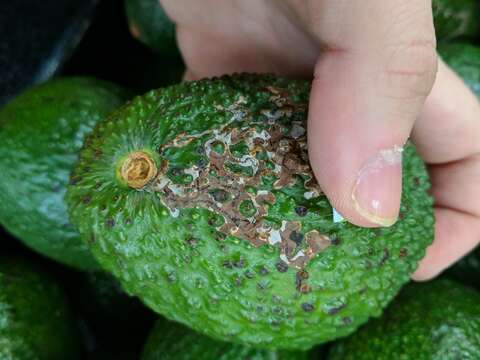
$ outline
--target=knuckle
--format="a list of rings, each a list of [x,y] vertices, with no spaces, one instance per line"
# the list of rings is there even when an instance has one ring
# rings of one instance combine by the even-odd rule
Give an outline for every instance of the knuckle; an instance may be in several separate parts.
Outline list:
[[[436,77],[438,60],[436,50],[435,39],[430,40],[412,41],[393,46],[387,51],[387,59],[383,73],[384,79],[381,80],[385,87],[385,94],[391,97],[405,99],[425,98],[430,93]]]

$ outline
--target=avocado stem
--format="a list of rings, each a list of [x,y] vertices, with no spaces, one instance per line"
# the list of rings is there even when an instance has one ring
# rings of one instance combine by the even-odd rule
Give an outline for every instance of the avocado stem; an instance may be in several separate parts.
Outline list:
[[[155,163],[151,156],[145,152],[141,151],[136,151],[129,154],[122,164],[120,173],[122,178],[127,184],[130,188],[139,189],[143,188],[146,184],[156,176],[157,172],[157,168]]]

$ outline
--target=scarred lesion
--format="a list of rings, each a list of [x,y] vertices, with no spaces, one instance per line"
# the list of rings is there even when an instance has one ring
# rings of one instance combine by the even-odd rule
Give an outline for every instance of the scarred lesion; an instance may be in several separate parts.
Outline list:
[[[314,177],[308,162],[306,131],[305,123],[290,119],[295,111],[305,111],[302,105],[292,103],[284,89],[268,88],[272,108],[260,112],[264,117],[260,120],[245,119],[247,113],[237,108],[232,111],[232,120],[221,128],[211,129],[195,135],[180,134],[160,149],[160,154],[167,149],[178,150],[194,141],[198,140],[204,144],[206,161],[202,166],[194,165],[182,171],[191,175],[192,181],[187,184],[180,184],[165,176],[158,176],[152,184],[153,188],[162,194],[161,200],[170,211],[171,216],[178,217],[182,208],[205,208],[222,217],[224,222],[216,226],[217,230],[226,235],[231,235],[248,241],[256,247],[269,244],[279,247],[281,260],[291,267],[302,268],[317,254],[330,245],[330,239],[316,230],[306,232],[302,230],[302,224],[298,221],[283,221],[279,226],[275,227],[265,220],[270,206],[274,204],[277,199],[272,191],[262,190],[262,183],[265,178],[274,178],[273,189],[278,190],[294,185],[299,179],[303,179],[304,194],[305,200],[320,196],[322,192]],[[288,119],[287,124],[278,121],[279,118]]]

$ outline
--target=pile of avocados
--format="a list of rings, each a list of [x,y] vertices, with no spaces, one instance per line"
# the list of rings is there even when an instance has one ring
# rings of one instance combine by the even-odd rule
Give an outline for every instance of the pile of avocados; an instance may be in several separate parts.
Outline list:
[[[157,0],[124,0],[122,31],[140,42],[135,49],[161,64],[151,76],[141,61],[134,73],[150,78],[147,86],[129,86],[119,69],[117,79],[82,68],[82,45],[60,76],[24,91],[0,109],[0,239],[3,249],[0,259],[0,359],[82,359],[205,360],[410,359],[429,360],[480,359],[480,249],[472,252],[438,278],[426,283],[414,283],[409,280],[433,240],[435,222],[427,168],[411,142],[405,146],[400,221],[387,228],[361,228],[344,221],[333,221],[333,209],[315,179],[308,161],[306,131],[310,82],[288,79],[268,74],[237,74],[183,83],[178,71],[184,67],[175,41],[175,28]],[[440,55],[480,99],[480,4],[475,0],[432,0]]]

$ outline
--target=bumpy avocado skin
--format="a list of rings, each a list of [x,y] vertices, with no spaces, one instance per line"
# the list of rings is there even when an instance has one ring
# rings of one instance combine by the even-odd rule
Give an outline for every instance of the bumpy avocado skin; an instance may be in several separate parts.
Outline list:
[[[331,349],[329,360],[367,360],[390,359],[441,360],[471,360],[480,358],[480,293],[449,280],[436,280],[430,283],[420,284],[411,284],[405,287],[380,319],[373,320],[351,336],[335,344]]]
[[[85,135],[90,132],[96,123],[114,109],[123,104],[129,95],[122,89],[113,84],[89,78],[66,78],[55,80],[28,90],[13,100],[0,110],[0,203],[0,223],[11,233],[28,246],[42,254],[65,264],[84,269],[89,269],[99,267],[69,221],[64,196],[69,179],[70,171],[76,160]]]
[[[433,0],[432,4],[435,28],[437,39],[442,42],[454,39],[454,38],[476,36],[480,28],[480,23],[478,19],[480,12],[480,5],[478,1],[474,0]]]
[[[425,166],[411,145],[405,148],[401,221],[389,228],[370,229],[357,227],[345,222],[332,222],[332,207],[322,194],[307,199],[305,174],[296,176],[296,182],[274,190],[275,176],[265,175],[255,189],[275,196],[266,207],[268,212],[262,220],[277,229],[285,222],[300,224],[302,234],[316,230],[330,238],[331,244],[299,269],[280,260],[281,251],[277,245],[254,246],[251,242],[218,230],[222,220],[217,213],[200,207],[181,208],[178,213],[167,208],[157,181],[166,179],[187,183],[192,180],[182,169],[208,166],[208,160],[205,156],[205,134],[225,126],[234,128],[280,126],[286,134],[293,134],[296,125],[306,122],[309,84],[265,75],[243,75],[186,83],[151,92],[115,112],[98,126],[87,140],[74,171],[66,198],[72,219],[100,264],[120,279],[125,290],[140,297],[146,304],[157,312],[215,338],[265,348],[307,349],[316,344],[349,334],[371,316],[379,316],[383,307],[390,301],[416,268],[433,236],[432,200],[427,194],[429,184]],[[118,167],[127,154],[139,150],[149,154],[159,166],[168,161],[167,172],[141,190],[132,189],[118,180]],[[171,146],[177,136],[187,141]],[[184,133],[200,138],[189,142]],[[231,191],[242,186],[233,184]],[[296,237],[302,247],[306,243]]]
[[[150,48],[159,54],[171,57],[178,57],[179,53],[176,42],[175,25],[169,18],[158,0],[125,0],[125,9],[131,33],[135,37]]]
[[[273,351],[249,348],[242,345],[235,344],[218,341],[195,332],[177,323],[159,319],[156,323],[148,339],[143,351],[142,360],[209,360],[213,359],[218,360],[308,360],[308,352]]]
[[[43,269],[21,259],[1,256],[0,261],[0,359],[31,360],[53,360],[76,359],[78,355],[77,336],[73,319],[67,304],[65,296],[54,280]]]
[[[442,44],[438,50],[441,57],[450,67],[457,72],[476,95],[480,99],[480,47],[468,44],[460,43],[453,43],[451,44]]]

